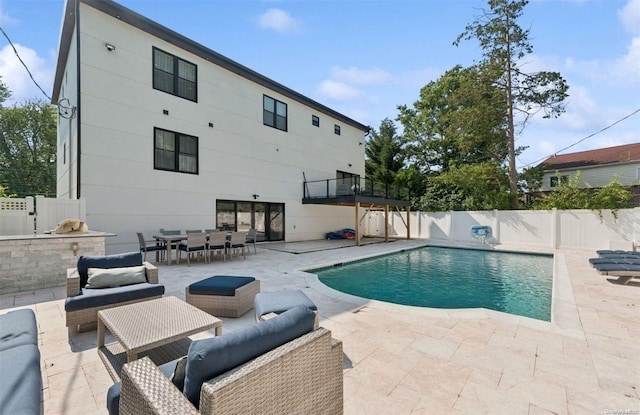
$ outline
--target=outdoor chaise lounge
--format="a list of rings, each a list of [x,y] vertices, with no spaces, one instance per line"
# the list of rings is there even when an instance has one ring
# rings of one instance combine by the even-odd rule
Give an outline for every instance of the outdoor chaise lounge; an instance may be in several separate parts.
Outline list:
[[[592,267],[596,267],[597,265],[606,264],[615,264],[636,265],[640,265],[640,257],[636,258],[632,258],[624,257],[622,258],[613,256],[615,257],[606,257],[590,258],[589,261]]]
[[[122,371],[122,382],[112,386],[107,395],[107,405],[110,415],[178,414],[183,415],[214,414],[343,414],[343,402],[342,343],[332,338],[330,331],[323,328],[313,329],[315,314],[306,307],[299,306],[269,320],[243,327],[216,337],[193,341],[185,357],[157,366],[147,357],[125,364]]]
[[[617,250],[599,250],[595,252],[601,257],[615,256],[634,257],[640,258],[640,251]]]
[[[632,278],[636,277],[640,277],[640,265],[628,264],[598,264],[593,267],[602,275],[618,277],[617,281],[623,284],[627,284]]]

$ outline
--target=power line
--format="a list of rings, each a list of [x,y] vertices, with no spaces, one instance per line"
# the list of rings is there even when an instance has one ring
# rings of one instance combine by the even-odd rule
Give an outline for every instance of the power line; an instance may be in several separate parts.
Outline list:
[[[591,134],[568,146],[554,153],[529,163],[521,167],[524,168],[530,166],[557,154],[566,150],[608,129],[640,112],[640,107],[634,111],[626,116],[618,120],[596,132]]]
[[[15,54],[18,58],[21,63],[24,67],[29,75],[29,76],[33,82],[43,94],[49,101],[52,101],[51,97],[49,97],[47,93],[43,90],[34,78],[29,69],[20,56],[18,52],[10,39],[6,33],[2,28],[0,25],[0,30],[9,43],[11,47],[12,47]]]

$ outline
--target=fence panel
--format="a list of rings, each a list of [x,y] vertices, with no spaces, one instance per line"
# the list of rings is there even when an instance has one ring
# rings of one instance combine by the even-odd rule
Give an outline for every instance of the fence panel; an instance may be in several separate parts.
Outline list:
[[[35,204],[37,213],[36,232],[41,234],[49,230],[55,229],[58,223],[65,219],[74,218],[82,221],[86,221],[86,203],[84,199],[68,199],[46,198],[42,196],[36,196]]]
[[[34,204],[33,197],[25,198],[0,198],[0,235],[4,236],[13,235],[32,235],[34,232]]]
[[[83,199],[66,199],[46,198],[43,196],[29,197],[23,198],[0,198],[0,236],[41,234],[49,230],[55,229],[58,223],[64,219],[71,218],[76,218],[86,222],[86,201]]]

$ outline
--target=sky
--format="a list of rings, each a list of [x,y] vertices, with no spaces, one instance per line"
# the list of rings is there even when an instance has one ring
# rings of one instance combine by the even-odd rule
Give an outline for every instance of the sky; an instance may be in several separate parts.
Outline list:
[[[437,79],[456,65],[469,66],[482,58],[477,42],[472,39],[454,47],[453,42],[488,6],[485,0],[119,0],[121,4],[205,46],[364,124],[378,129],[383,118],[396,119],[399,105],[413,106],[423,86]],[[516,138],[516,145],[529,147],[518,157],[517,168],[535,165],[551,155],[640,142],[640,91],[640,0],[530,0],[517,24],[528,30],[533,52],[520,63],[526,72],[557,71],[567,80],[569,87],[565,113],[555,119],[533,118]],[[64,0],[0,0],[0,24],[39,85],[50,97],[55,68]],[[0,75],[13,94],[7,105],[18,104],[28,99],[47,99],[34,84],[4,36],[0,36]]]

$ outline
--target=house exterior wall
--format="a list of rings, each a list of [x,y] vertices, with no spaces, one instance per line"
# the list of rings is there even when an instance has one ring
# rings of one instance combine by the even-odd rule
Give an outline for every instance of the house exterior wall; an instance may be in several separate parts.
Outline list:
[[[58,115],[57,150],[57,173],[56,192],[58,198],[67,198],[74,199],[77,195],[77,151],[76,146],[78,134],[77,124],[78,120],[77,113],[73,112],[65,113],[66,117]],[[71,46],[65,68],[60,93],[59,101],[66,99],[62,104],[69,107],[78,107],[77,96],[77,49]],[[72,45],[76,44],[77,39],[74,32],[71,38]]]
[[[186,229],[215,227],[215,208],[217,199],[252,201],[276,203],[285,203],[285,239],[291,241],[322,238],[327,231],[343,227],[354,227],[353,209],[324,206],[302,206],[304,171],[308,180],[332,178],[340,170],[364,176],[364,131],[340,121],[229,71],[80,2],[80,163],[80,196],[87,200],[87,221],[89,228],[117,234],[107,241],[106,253],[137,250],[136,232],[144,232],[148,238],[161,228]],[[197,103],[152,88],[153,46],[197,65]],[[154,127],[198,137],[199,174],[188,174],[154,169]],[[288,104],[288,133],[263,125],[263,94]],[[311,124],[312,115],[320,116],[320,127]],[[334,134],[334,123],[341,126],[341,135]],[[64,183],[64,169],[60,169],[59,182]],[[115,51],[106,50],[105,42],[115,46]],[[64,196],[64,187],[61,183],[59,196]]]
[[[550,186],[551,177],[558,176],[558,177],[565,176],[574,177],[578,170],[581,174],[581,180],[580,187],[587,188],[601,188],[615,178],[618,178],[621,184],[629,186],[638,183],[640,172],[640,162],[631,162],[627,163],[618,163],[606,165],[590,166],[585,166],[573,169],[566,169],[545,172],[543,179],[543,184],[539,191],[550,191],[556,189]]]

